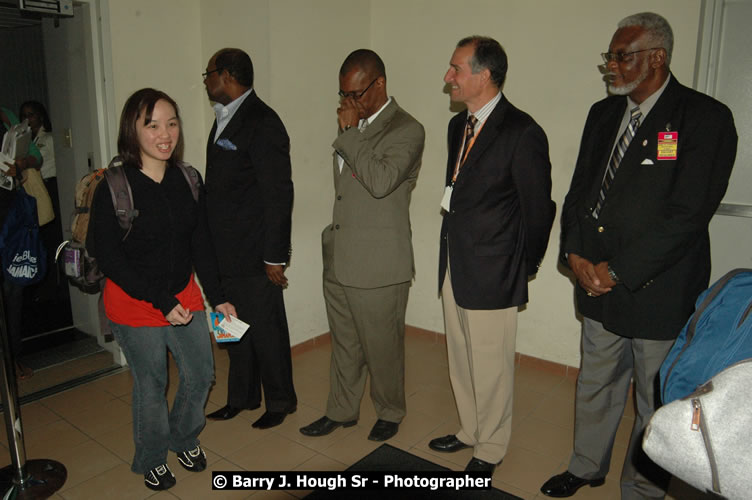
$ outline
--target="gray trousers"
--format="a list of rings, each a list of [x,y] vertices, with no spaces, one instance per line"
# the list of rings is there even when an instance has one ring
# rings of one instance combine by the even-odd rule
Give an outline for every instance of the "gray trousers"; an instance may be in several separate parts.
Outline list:
[[[335,421],[357,420],[367,377],[370,374],[370,395],[378,418],[390,422],[401,422],[406,412],[404,377],[405,362],[404,351],[405,315],[411,282],[407,282],[373,289],[364,289],[344,286],[338,282],[330,265],[324,272],[324,295],[332,342],[332,350],[330,368],[330,391],[327,404],[326,416]]]
[[[608,472],[615,435],[624,412],[631,380],[634,380],[636,410],[635,420],[621,476],[622,499],[664,498],[669,475],[650,460],[642,450],[641,443],[645,427],[659,404],[659,395],[657,375],[661,365],[674,341],[660,341],[622,337],[606,330],[600,322],[585,318],[582,330],[582,362],[577,382],[576,399],[574,449],[568,469],[572,474],[585,479],[604,478]]]

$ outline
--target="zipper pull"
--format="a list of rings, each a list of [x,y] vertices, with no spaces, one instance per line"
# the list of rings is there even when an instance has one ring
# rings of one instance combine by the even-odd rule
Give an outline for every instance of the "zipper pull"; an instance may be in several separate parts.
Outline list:
[[[692,420],[690,428],[692,431],[696,431],[700,430],[701,414],[701,409],[702,411],[700,400],[697,398],[693,398],[691,402],[693,407],[692,416]]]

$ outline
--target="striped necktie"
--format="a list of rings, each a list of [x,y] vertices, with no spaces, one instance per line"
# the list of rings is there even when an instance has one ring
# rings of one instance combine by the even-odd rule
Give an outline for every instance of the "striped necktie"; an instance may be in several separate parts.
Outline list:
[[[474,136],[474,128],[478,120],[474,115],[469,115],[467,119],[466,127],[464,137],[463,145],[458,162],[460,166],[464,164],[469,147],[470,143],[471,143]]]
[[[598,219],[601,210],[608,191],[611,185],[621,161],[626,151],[636,132],[642,114],[638,105],[630,110],[630,120],[626,129],[618,141],[608,165],[601,187],[597,203],[595,208],[592,213],[594,219]]]
[[[465,161],[471,143],[475,133],[474,128],[478,120],[474,115],[469,115],[467,119],[466,126],[460,152],[456,163],[452,179],[452,185],[454,185],[460,170]]]

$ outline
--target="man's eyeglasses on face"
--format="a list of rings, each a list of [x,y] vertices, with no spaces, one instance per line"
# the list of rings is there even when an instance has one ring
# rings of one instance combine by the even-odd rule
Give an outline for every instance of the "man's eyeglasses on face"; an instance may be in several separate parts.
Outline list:
[[[359,100],[371,87],[378,79],[378,77],[372,81],[363,91],[358,93],[357,91],[349,92],[345,92],[339,89],[338,95],[343,98],[351,97],[355,100]]]
[[[611,52],[601,53],[601,55],[605,63],[609,63],[613,61],[618,63],[627,62],[631,60],[634,54],[651,50],[656,50],[662,47],[655,47],[629,52],[619,52],[615,53]]]
[[[205,79],[212,73],[222,71],[223,68],[216,68],[216,69],[204,72],[203,74],[202,72],[202,78]]]

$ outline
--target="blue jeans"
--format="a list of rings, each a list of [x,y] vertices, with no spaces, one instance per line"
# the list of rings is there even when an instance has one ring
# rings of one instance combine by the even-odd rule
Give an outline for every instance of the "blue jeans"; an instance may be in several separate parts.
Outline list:
[[[204,311],[193,312],[193,320],[187,326],[134,327],[111,323],[113,334],[122,349],[129,364],[134,381],[132,403],[135,452],[131,471],[142,474],[166,462],[168,449],[178,453],[195,448],[199,443],[198,436],[205,424],[204,408],[214,376],[214,369],[210,335]],[[175,360],[179,370],[179,386],[172,408],[169,412],[166,397],[168,374],[168,348]]]

